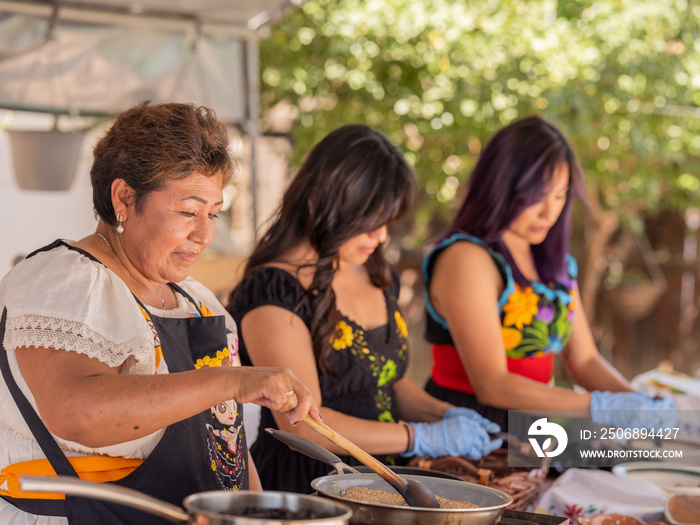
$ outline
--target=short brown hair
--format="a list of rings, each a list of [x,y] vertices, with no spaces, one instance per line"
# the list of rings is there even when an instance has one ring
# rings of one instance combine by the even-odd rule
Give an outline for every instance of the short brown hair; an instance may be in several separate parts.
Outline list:
[[[196,172],[207,176],[222,175],[224,184],[228,184],[233,176],[234,164],[230,151],[228,132],[224,124],[217,120],[214,111],[206,107],[189,104],[173,103],[151,105],[149,100],[118,114],[113,125],[99,141],[93,150],[94,160],[91,170],[94,210],[99,217],[111,225],[117,223],[111,199],[111,186],[114,179],[122,178],[135,192],[134,204],[137,209],[149,193],[160,188],[169,181],[185,179]]]

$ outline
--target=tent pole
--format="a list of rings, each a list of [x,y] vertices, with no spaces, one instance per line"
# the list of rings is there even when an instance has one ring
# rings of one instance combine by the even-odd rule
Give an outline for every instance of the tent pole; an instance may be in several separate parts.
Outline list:
[[[259,108],[260,102],[259,91],[260,87],[259,80],[259,66],[258,41],[256,36],[250,36],[243,41],[243,58],[245,66],[246,108],[246,129],[250,143],[250,164],[253,225],[253,239],[257,240],[259,214],[258,209],[258,173],[257,150],[260,132],[259,127]]]

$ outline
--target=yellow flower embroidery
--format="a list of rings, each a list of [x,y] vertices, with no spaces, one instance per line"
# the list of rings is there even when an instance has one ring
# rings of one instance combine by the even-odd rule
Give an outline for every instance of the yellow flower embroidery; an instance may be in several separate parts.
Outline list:
[[[341,350],[352,345],[353,341],[353,336],[351,327],[343,321],[339,321],[336,325],[335,329],[335,333],[331,336],[330,341],[335,350]]]
[[[574,311],[575,309],[576,302],[577,296],[577,289],[575,288],[571,288],[570,291],[571,300],[568,306],[569,311]]]
[[[230,352],[228,347],[226,347],[221,350],[217,352],[218,366],[230,366],[231,362],[230,357]]]
[[[406,322],[402,316],[397,310],[394,315],[397,326],[401,337],[406,338],[407,336],[407,326]]]
[[[533,316],[537,315],[539,296],[533,291],[532,287],[528,287],[523,291],[516,283],[515,287],[516,291],[509,296],[507,304],[503,306],[503,310],[506,314],[503,322],[504,326],[514,326],[522,331],[524,325],[528,325],[531,321]]]
[[[501,331],[502,335],[503,343],[506,350],[510,350],[516,348],[522,339],[522,333],[515,329],[511,328],[501,327]]]
[[[211,361],[211,360],[210,356],[205,356],[204,358],[196,360],[195,367],[197,370],[203,366],[208,366]]]
[[[202,359],[198,359],[195,363],[195,368],[198,369],[204,366],[215,367],[226,366],[230,366],[230,352],[227,346],[222,350],[217,351],[217,353],[215,357],[206,356]]]
[[[199,302],[201,312],[203,317],[209,317],[213,316],[213,313],[210,309],[200,302],[200,304]]]

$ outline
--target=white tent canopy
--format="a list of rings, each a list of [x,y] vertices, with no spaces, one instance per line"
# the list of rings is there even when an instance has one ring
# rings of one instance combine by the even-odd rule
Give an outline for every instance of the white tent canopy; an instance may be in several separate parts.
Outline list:
[[[102,0],[70,1],[0,0],[0,107],[66,114],[114,114],[142,100],[194,102],[212,107],[223,121],[230,123],[248,123],[257,119],[257,41],[260,29],[293,2],[289,0]]]
[[[158,102],[185,102],[205,105],[214,109],[221,120],[230,125],[236,125],[248,136],[250,147],[247,164],[250,176],[252,226],[259,224],[256,153],[258,141],[259,83],[258,40],[268,24],[278,18],[284,9],[301,4],[301,0],[0,0],[0,109],[62,117],[43,119],[43,131],[48,132],[53,124],[59,132],[73,131],[89,123],[91,117],[111,116],[144,100]],[[67,148],[51,145],[62,154],[47,155],[50,148],[38,145],[19,151],[16,138],[11,143],[15,168],[14,172],[21,189],[44,190],[64,189],[71,181],[59,182],[60,158],[65,158],[65,165],[75,166],[77,159],[71,158]],[[32,169],[17,170],[17,159],[28,161]],[[35,132],[13,125],[16,137],[23,131]],[[26,173],[42,172],[27,183]],[[21,193],[15,201],[26,198]]]

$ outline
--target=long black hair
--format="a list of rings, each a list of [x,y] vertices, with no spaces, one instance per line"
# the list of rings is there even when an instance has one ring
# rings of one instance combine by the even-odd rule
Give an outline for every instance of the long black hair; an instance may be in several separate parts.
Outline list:
[[[285,192],[273,223],[261,238],[246,264],[244,278],[258,267],[281,259],[289,250],[307,240],[318,255],[313,280],[306,292],[312,311],[311,332],[315,358],[322,371],[332,373],[327,364],[330,342],[337,320],[335,296],[331,286],[337,268],[339,248],[349,239],[360,234],[370,232],[401,217],[412,205],[415,195],[415,176],[400,150],[380,132],[364,125],[347,125],[334,130],[312,149]],[[365,264],[373,284],[383,290],[390,284],[391,270],[380,245]],[[229,309],[234,304],[235,288],[229,299]]]

